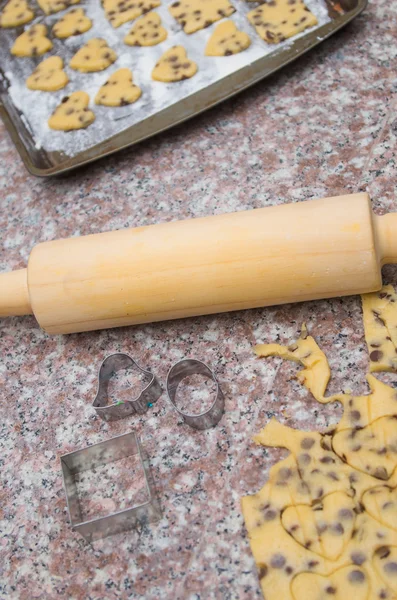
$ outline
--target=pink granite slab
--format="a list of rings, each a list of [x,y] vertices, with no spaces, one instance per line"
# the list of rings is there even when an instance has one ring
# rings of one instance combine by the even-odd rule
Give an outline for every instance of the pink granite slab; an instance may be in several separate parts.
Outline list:
[[[329,357],[334,376],[329,391],[351,388],[357,393],[365,393],[368,359],[364,341],[359,297],[353,297],[115,330],[49,338],[28,318],[4,319],[0,325],[0,599],[63,599],[90,600],[125,598],[188,600],[252,600],[261,596],[239,506],[239,498],[264,484],[269,468],[283,453],[254,446],[250,438],[273,414],[291,426],[322,429],[338,420],[339,406],[319,407],[293,379],[294,367],[273,359],[265,362],[255,359],[251,349],[256,342],[276,340],[284,342],[297,335],[304,320]],[[0,132],[0,271],[24,266],[33,245],[42,240],[293,201],[326,195],[368,190],[378,213],[396,209],[397,127],[397,6],[389,0],[377,0],[351,25],[295,64],[197,119],[137,147],[60,179],[42,180],[29,177],[1,123]],[[163,511],[163,519],[140,532],[129,532],[89,545],[69,527],[58,456],[127,431],[135,427],[149,456]],[[185,356],[203,359],[216,370],[226,397],[226,415],[215,429],[198,433],[179,423],[163,395],[146,416],[107,424],[97,418],[92,408],[99,365],[107,353],[128,352],[144,367],[150,367],[163,383],[170,365]],[[387,266],[384,278],[397,285],[397,269]]]

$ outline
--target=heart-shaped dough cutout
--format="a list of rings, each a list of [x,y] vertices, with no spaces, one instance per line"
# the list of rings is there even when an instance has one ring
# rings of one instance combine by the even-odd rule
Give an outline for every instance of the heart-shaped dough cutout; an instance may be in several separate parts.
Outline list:
[[[164,53],[159,60],[152,72],[152,78],[155,80],[165,82],[175,82],[191,78],[197,71],[197,64],[189,59],[188,59],[186,51],[182,46],[174,46]]]
[[[291,584],[291,590],[294,600],[345,600],[350,597],[355,600],[369,600],[369,585],[366,573],[363,569],[355,566],[350,566],[342,568],[327,576],[324,576],[312,573],[299,573],[293,580]]]
[[[41,24],[37,24],[32,26],[28,29],[16,39],[11,49],[12,54],[19,57],[34,57],[42,55],[53,48],[53,43],[46,37],[47,29],[45,25]]]
[[[85,15],[84,9],[79,8],[77,9],[73,9],[62,17],[54,26],[52,30],[53,34],[60,39],[65,39],[72,36],[79,35],[89,30],[92,26],[92,20]]]
[[[112,26],[116,28],[127,22],[135,19],[161,5],[161,0],[103,0],[103,9],[104,7],[106,17]]]
[[[95,101],[96,104],[112,107],[122,106],[134,103],[136,101],[140,98],[142,91],[137,85],[133,84],[133,76],[129,68],[123,68],[113,73],[108,80],[99,90],[96,96]]]
[[[362,503],[366,511],[375,519],[389,528],[397,531],[397,489],[392,489],[386,486],[378,486],[368,490],[363,494]]]
[[[59,12],[66,9],[72,5],[80,3],[80,0],[37,0],[40,7],[47,15]]]
[[[397,546],[383,546],[376,550],[373,557],[373,564],[379,576],[382,580],[393,592],[397,592]]]
[[[106,41],[100,38],[93,38],[86,43],[72,58],[70,62],[70,67],[81,72],[94,72],[101,71],[107,68],[116,61],[117,55],[108,45]]]
[[[206,46],[205,55],[210,56],[227,56],[241,52],[249,47],[251,43],[249,35],[242,31],[239,31],[234,23],[230,20],[221,23],[216,27]]]
[[[378,419],[367,426],[359,429],[348,429],[340,431],[333,436],[333,449],[341,458],[354,468],[382,480],[388,480],[394,471],[396,464],[397,442],[397,422],[395,416],[389,416]]]
[[[135,23],[128,34],[125,36],[124,40],[125,44],[132,46],[153,46],[158,44],[165,40],[168,36],[167,31],[161,24],[161,18],[156,12],[150,12]]]
[[[32,21],[34,14],[28,5],[27,0],[10,0],[3,9],[0,14],[0,27],[4,28],[17,27],[23,25]]]
[[[88,127],[95,119],[94,113],[88,109],[89,99],[88,94],[82,91],[77,91],[68,96],[64,97],[49,119],[48,122],[50,128],[55,130],[68,131],[80,129]]]
[[[61,57],[53,56],[42,61],[36,68],[28,78],[26,82],[27,87],[32,90],[49,91],[47,92],[56,91],[65,87],[69,80],[67,75],[63,69],[63,61]]]
[[[323,498],[322,502],[313,506],[303,505],[290,506],[282,512],[282,524],[286,531],[299,543],[306,548],[330,560],[336,561],[351,538],[355,521],[354,502],[345,492],[335,492]]]
[[[231,15],[235,12],[235,8],[230,4],[229,0],[177,0],[170,5],[169,10],[171,14],[178,22],[182,26],[185,33],[190,34],[207,27],[213,23]]]
[[[318,23],[317,19],[306,6],[302,0],[272,0],[272,2],[264,3],[247,14],[249,20],[255,28],[260,37],[268,43],[272,44],[281,42],[288,38],[292,37],[303,31],[307,28],[314,26]]]

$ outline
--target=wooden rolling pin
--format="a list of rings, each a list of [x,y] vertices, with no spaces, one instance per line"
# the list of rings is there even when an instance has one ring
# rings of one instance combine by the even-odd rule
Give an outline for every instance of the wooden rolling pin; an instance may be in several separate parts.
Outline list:
[[[40,325],[50,334],[77,332],[307,300],[355,294],[378,290],[381,286],[381,265],[397,261],[397,213],[379,217],[372,213],[369,196],[362,193],[221,215],[142,227],[42,243],[33,248],[26,269],[0,274],[0,316],[34,314]]]

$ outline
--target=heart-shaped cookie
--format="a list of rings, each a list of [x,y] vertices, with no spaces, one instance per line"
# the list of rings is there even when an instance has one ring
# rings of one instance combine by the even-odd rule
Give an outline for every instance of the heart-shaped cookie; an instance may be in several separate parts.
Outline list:
[[[17,27],[23,25],[32,21],[34,14],[28,5],[27,0],[10,0],[3,9],[0,14],[0,27],[5,28],[13,27]]]
[[[379,576],[382,580],[393,592],[397,592],[397,546],[382,546],[376,550],[373,557],[373,564]]]
[[[297,505],[286,508],[282,514],[282,524],[286,531],[299,543],[306,548],[330,560],[336,561],[351,538],[355,521],[354,502],[345,492],[335,492],[323,498],[322,502],[313,506],[303,505]]]
[[[35,57],[43,54],[52,49],[53,45],[51,41],[46,37],[47,29],[45,25],[41,24],[37,24],[32,26],[16,39],[11,49],[12,54],[19,57]]]
[[[376,520],[391,529],[397,530],[397,489],[393,489],[387,486],[378,486],[368,490],[363,494],[362,503],[366,511]]]
[[[229,0],[177,0],[168,7],[171,14],[183,28],[184,32],[190,34],[207,27],[213,23],[231,15],[235,12],[235,8],[230,4]]]
[[[365,427],[357,429],[348,429],[340,431],[333,436],[333,449],[338,455],[352,467],[381,480],[388,480],[392,474],[396,465],[397,443],[397,419],[393,416],[387,416],[378,419],[369,425]]]
[[[205,55],[210,56],[227,56],[241,52],[250,46],[251,42],[249,35],[244,32],[238,30],[235,24],[230,20],[221,23],[216,27],[206,46]]]
[[[135,19],[157,7],[161,5],[161,0],[103,0],[103,9],[104,7],[106,17],[112,26],[116,28],[127,22]]]
[[[324,576],[312,573],[299,573],[293,580],[291,584],[291,590],[294,600],[345,600],[350,597],[356,600],[369,600],[369,585],[367,576],[364,570],[355,566],[349,566],[339,569],[328,576]]]
[[[48,124],[51,129],[66,131],[76,130],[88,127],[95,119],[94,113],[88,109],[89,99],[88,94],[82,91],[77,91],[68,96],[64,97],[62,101],[55,110],[49,119]]]
[[[272,44],[281,42],[290,37],[294,36],[308,28],[313,26],[318,23],[317,19],[306,6],[302,0],[273,0],[270,2],[265,2],[247,14],[249,20],[255,28],[260,37],[265,41]]]
[[[188,58],[185,49],[181,46],[174,46],[165,52],[160,58],[152,72],[152,78],[155,80],[165,82],[175,82],[191,78],[197,71],[197,64],[189,59]]]
[[[94,72],[101,71],[109,67],[117,59],[117,55],[108,45],[106,41],[100,38],[94,38],[90,40],[81,48],[77,52],[72,58],[70,62],[70,67],[81,72]]]
[[[112,107],[128,105],[133,103],[139,99],[141,95],[141,90],[137,85],[133,84],[133,76],[129,68],[123,68],[113,73],[106,82],[99,90],[96,96],[95,101],[96,104]]]
[[[69,80],[68,77],[63,69],[63,61],[61,57],[53,56],[42,61],[36,68],[28,78],[26,82],[27,87],[32,90],[48,91],[49,92],[58,90],[64,88],[67,84]]]
[[[43,11],[47,14],[52,14],[66,9],[70,6],[80,3],[80,0],[37,0],[39,5]]]
[[[124,39],[124,43],[131,46],[151,46],[159,44],[167,38],[167,31],[161,24],[161,18],[156,12],[150,12],[136,22]]]
[[[54,26],[52,30],[53,34],[58,38],[65,39],[72,36],[81,34],[89,30],[92,26],[92,20],[85,15],[84,9],[79,8],[77,9],[73,9],[64,15]]]

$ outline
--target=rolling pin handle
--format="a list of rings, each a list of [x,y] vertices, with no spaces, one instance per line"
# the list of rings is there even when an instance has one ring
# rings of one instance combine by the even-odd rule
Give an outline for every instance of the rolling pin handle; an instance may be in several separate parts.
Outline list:
[[[389,213],[382,216],[376,216],[374,217],[381,265],[397,263],[397,213]]]
[[[28,290],[27,273],[27,269],[22,269],[11,272],[0,273],[0,317],[16,316],[23,315],[33,314],[31,307]]]

